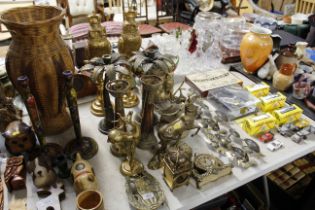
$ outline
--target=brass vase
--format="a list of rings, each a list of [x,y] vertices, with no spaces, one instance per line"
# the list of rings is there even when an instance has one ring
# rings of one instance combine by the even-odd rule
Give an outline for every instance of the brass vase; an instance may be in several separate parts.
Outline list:
[[[142,108],[141,115],[142,119],[141,120],[141,138],[139,143],[137,146],[142,149],[150,149],[154,148],[157,144],[157,140],[155,136],[154,135],[154,105],[156,97],[163,83],[163,80],[159,77],[152,75],[144,75],[141,77],[142,89]]]
[[[101,25],[101,16],[98,14],[93,14],[89,16],[89,18],[90,28],[88,38],[89,56],[90,58],[97,57],[101,57],[105,54],[111,54],[111,49],[112,51],[111,45],[107,38],[106,31],[105,27]]]
[[[12,36],[12,41],[6,57],[6,67],[9,78],[19,93],[23,92],[17,82],[17,78],[22,75],[27,75],[30,79],[29,83],[31,91],[35,97],[39,111],[44,135],[50,135],[57,134],[62,132],[71,126],[71,121],[67,112],[65,104],[64,83],[62,72],[67,69],[73,71],[74,67],[70,52],[59,34],[59,25],[66,11],[56,7],[46,6],[32,6],[30,7],[20,7],[8,10],[1,14],[0,20],[8,29]]]
[[[118,47],[119,53],[124,54],[128,57],[132,56],[132,54],[140,49],[142,40],[139,32],[137,24],[135,20],[136,16],[136,12],[132,11],[128,12],[124,14],[125,19],[123,27],[123,31],[120,38],[118,42]]]

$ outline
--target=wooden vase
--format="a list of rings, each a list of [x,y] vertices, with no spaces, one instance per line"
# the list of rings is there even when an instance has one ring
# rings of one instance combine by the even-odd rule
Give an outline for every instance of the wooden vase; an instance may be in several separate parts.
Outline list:
[[[243,65],[246,72],[251,73],[255,73],[267,60],[269,55],[272,51],[273,46],[273,42],[271,36],[271,30],[262,27],[256,26],[251,29],[251,31],[244,35],[240,45],[240,51],[241,61]]]
[[[66,111],[64,91],[64,80],[61,72],[68,70],[74,71],[74,65],[71,55],[64,42],[59,34],[59,25],[66,11],[56,7],[46,6],[32,6],[30,7],[20,7],[5,11],[1,16],[0,20],[8,29],[12,36],[12,41],[6,57],[6,68],[10,79],[17,90],[21,92],[20,88],[17,83],[17,78],[22,75],[27,75],[29,79],[30,90],[35,97],[43,129],[43,134],[48,135],[54,135],[62,132],[71,126],[71,121]]]

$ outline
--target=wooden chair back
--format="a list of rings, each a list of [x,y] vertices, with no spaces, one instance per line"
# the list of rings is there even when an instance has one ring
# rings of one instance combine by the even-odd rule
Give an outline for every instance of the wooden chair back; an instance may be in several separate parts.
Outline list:
[[[123,14],[129,10],[130,9],[136,9],[137,11],[137,15],[136,19],[144,20],[145,23],[147,23],[149,22],[148,13],[148,4],[147,0],[122,0],[122,4]],[[135,3],[136,4],[136,8],[132,8],[132,7]]]
[[[295,13],[300,13],[307,14],[314,13],[315,11],[315,0],[296,0]]]
[[[170,17],[174,20],[172,21],[176,21],[178,20],[179,12],[179,0],[156,0],[156,15],[157,19],[156,21],[158,26],[160,23],[160,19],[163,18]]]
[[[110,10],[112,10],[113,7],[121,7],[122,5],[122,0],[108,0],[108,5]]]
[[[66,9],[66,12],[68,24],[66,21],[66,27],[71,27],[73,24],[73,19],[76,18],[82,18],[86,17],[94,12],[97,12],[97,0],[58,0],[58,3],[61,7]]]

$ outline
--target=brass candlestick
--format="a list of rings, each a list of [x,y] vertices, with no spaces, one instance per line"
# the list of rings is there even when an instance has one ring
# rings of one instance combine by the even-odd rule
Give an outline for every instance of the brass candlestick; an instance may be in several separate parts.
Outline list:
[[[138,147],[142,149],[151,149],[155,146],[157,145],[157,140],[155,136],[154,135],[154,128],[153,130],[154,122],[154,106],[155,98],[163,82],[162,79],[156,76],[152,75],[144,75],[141,77],[142,89],[143,92],[142,97],[142,107],[141,118],[142,116],[141,123],[141,134],[142,132],[140,143],[139,141]]]
[[[73,75],[71,71],[64,71],[63,75],[65,79],[65,87],[67,102],[69,109],[75,132],[76,138],[72,140],[66,145],[65,149],[65,153],[70,156],[73,157],[76,153],[80,152],[80,153],[84,159],[89,159],[93,157],[97,152],[98,150],[98,146],[94,139],[93,139],[89,137],[83,137],[81,131],[81,127],[78,109],[77,102],[76,92],[72,84]]]
[[[91,107],[91,113],[96,116],[100,117],[105,116],[104,106],[103,101],[103,79],[104,67],[100,66],[96,66],[93,72],[93,76],[92,77],[95,82],[97,86],[97,94],[96,99],[92,102]]]
[[[106,88],[113,97],[115,97],[115,115],[114,119],[115,123],[119,124],[119,120],[118,122],[119,117],[123,117],[125,116],[123,102],[122,97],[123,99],[123,95],[127,93],[129,88],[129,85],[127,81],[123,80],[113,80],[115,81],[110,81],[106,84]],[[115,125],[115,127],[118,126],[120,125]]]
[[[110,129],[114,128],[114,120],[115,120],[113,107],[111,102],[109,92],[106,88],[106,85],[109,81],[109,77],[106,71],[105,76],[102,86],[103,84],[103,102],[104,106],[105,114],[104,118],[99,122],[99,126],[98,128],[100,132],[104,134],[108,134],[109,130],[112,130]]]
[[[129,83],[129,87],[130,87],[128,91],[124,96],[123,94],[123,103],[125,108],[131,108],[137,106],[139,104],[139,100],[137,96],[134,92],[134,90],[136,87],[135,83],[134,78],[128,70],[128,74],[122,75],[121,74],[121,79],[127,81]]]

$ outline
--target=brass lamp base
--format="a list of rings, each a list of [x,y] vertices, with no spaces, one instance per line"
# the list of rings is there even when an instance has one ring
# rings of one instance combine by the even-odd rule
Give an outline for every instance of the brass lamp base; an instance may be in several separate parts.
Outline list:
[[[90,110],[92,114],[98,117],[101,117],[105,116],[104,107],[103,109],[103,104],[97,99],[95,99],[92,103],[90,109],[92,110]]]
[[[143,172],[144,168],[142,163],[137,160],[133,160],[133,167],[130,166],[132,165],[130,165],[128,160],[124,160],[126,161],[122,162],[121,167],[120,169],[122,174],[126,176],[136,176]]]
[[[123,104],[124,108],[131,108],[137,106],[139,104],[139,100],[136,94],[135,95],[133,91],[130,91],[130,92],[124,95],[123,96]]]
[[[79,152],[83,158],[87,160],[90,159],[95,156],[98,151],[98,145],[95,140],[89,137],[82,137],[82,139],[80,142],[78,139],[74,139],[67,143],[64,150],[67,155],[72,158],[73,158],[75,154]]]

